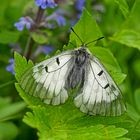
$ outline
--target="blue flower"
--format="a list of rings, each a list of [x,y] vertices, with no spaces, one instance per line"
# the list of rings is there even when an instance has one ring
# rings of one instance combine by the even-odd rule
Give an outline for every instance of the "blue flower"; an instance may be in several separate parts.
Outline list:
[[[48,23],[48,28],[53,28],[56,26],[52,23],[53,21],[57,23],[58,26],[65,26],[66,25],[66,21],[65,18],[56,11],[56,12],[53,13],[53,14],[46,18],[46,21],[51,23]]]
[[[76,0],[76,4],[75,7],[78,12],[79,12],[77,16],[78,18],[79,19],[82,13],[82,10],[85,4],[85,0]]]
[[[82,7],[83,8],[85,4],[85,0],[76,0],[76,5],[75,6],[78,11],[82,11]]]
[[[52,52],[54,49],[52,46],[42,46],[42,51],[44,54],[48,54]]]
[[[14,59],[13,58],[9,59],[9,63],[11,64],[7,65],[6,69],[7,71],[12,73],[14,75],[15,74],[14,69]]]
[[[51,53],[54,49],[52,46],[46,45],[42,45],[44,46],[38,46],[37,50],[34,52],[34,57],[38,57],[37,56],[42,53],[47,55],[47,54]]]
[[[33,22],[31,18],[29,17],[21,17],[19,22],[17,22],[13,25],[20,31],[22,31],[24,28],[25,27],[29,30],[30,29]]]
[[[35,4],[38,6],[39,6],[43,9],[45,9],[49,7],[49,8],[53,8],[57,6],[57,3],[53,0],[35,0]]]

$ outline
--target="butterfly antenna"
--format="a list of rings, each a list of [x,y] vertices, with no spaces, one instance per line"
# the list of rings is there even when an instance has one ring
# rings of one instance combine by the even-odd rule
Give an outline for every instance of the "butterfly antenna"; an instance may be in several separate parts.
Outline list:
[[[83,46],[84,43],[77,33],[76,33],[72,27],[71,28],[72,32],[76,35],[81,42]]]
[[[103,39],[105,37],[101,37],[99,38],[94,40],[85,44],[86,45],[87,45],[96,41]]]

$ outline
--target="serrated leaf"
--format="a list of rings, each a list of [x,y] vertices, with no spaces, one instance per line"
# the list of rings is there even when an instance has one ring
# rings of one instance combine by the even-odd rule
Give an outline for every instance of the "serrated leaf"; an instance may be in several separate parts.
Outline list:
[[[73,109],[72,105],[68,104],[66,106],[66,104],[61,107],[60,106],[54,107],[53,108],[49,106],[45,108],[46,107],[37,106],[39,107],[31,107],[33,111],[33,113],[28,112],[24,118],[24,122],[25,122],[29,125],[34,128],[37,128],[39,131],[38,136],[39,134],[40,140],[47,140],[52,139],[63,140],[71,140],[80,139],[78,138],[85,140],[85,139],[90,140],[94,138],[95,139],[116,139],[123,136],[128,132],[126,129],[122,128],[115,128],[117,127],[111,125],[107,126],[100,124],[97,123],[99,122],[96,122],[97,124],[88,123],[88,125],[83,125],[84,121],[87,120],[94,119],[91,117],[84,117],[80,112],[77,116],[77,112],[78,113],[76,109]],[[70,108],[70,111],[67,110],[69,110]],[[82,122],[81,120],[82,118]]]
[[[18,82],[19,81],[20,81],[21,76],[23,75],[25,71],[33,66],[32,60],[31,62],[29,59],[28,63],[25,57],[23,55],[23,57],[19,54],[16,52],[15,51],[14,56],[15,64],[14,69],[16,73],[15,76]]]
[[[84,43],[86,44],[87,43],[94,40],[100,38],[98,37],[102,37],[102,34],[95,20],[86,9],[83,9],[82,15],[79,21],[78,22],[73,28],[78,36],[80,37],[83,42]],[[72,31],[70,37],[70,42],[72,42],[76,41],[77,45],[77,47],[78,47],[83,44],[81,42],[78,38]],[[94,44],[93,42],[92,45]]]
[[[100,61],[105,67],[111,75],[116,82],[117,84],[121,84],[126,77],[126,75],[121,72],[121,69],[117,61],[109,49],[101,47],[94,47],[93,46],[89,47],[89,48],[92,53],[93,54],[98,58],[99,58]]]
[[[124,44],[129,47],[133,47],[138,49],[139,51],[140,49],[140,25],[139,27],[140,20],[139,15],[140,11],[139,4],[140,6],[140,1],[138,0],[136,0],[130,13],[130,14],[127,19],[123,24],[119,31],[116,33],[114,35],[111,39],[120,43]]]

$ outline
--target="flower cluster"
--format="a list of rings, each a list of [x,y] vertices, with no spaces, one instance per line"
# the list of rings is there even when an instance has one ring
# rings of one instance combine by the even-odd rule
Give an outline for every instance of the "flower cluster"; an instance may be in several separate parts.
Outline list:
[[[44,25],[44,27],[51,28],[51,29],[57,27],[56,24],[53,23],[56,22],[58,26],[64,26],[66,25],[66,21],[64,17],[62,16],[63,15],[57,12],[58,10],[57,11],[51,14],[50,16],[46,17],[45,24],[44,22],[40,23],[40,25]],[[30,30],[32,27],[32,26],[36,24],[34,20],[30,17],[29,16],[25,17],[21,17],[18,23],[17,21],[14,25],[17,29],[17,30],[21,31],[25,28],[24,27],[26,27],[26,29]],[[57,4],[54,0],[35,0],[35,4],[40,7],[41,7],[42,11],[43,10],[47,8],[53,8],[58,5]],[[44,17],[45,19],[45,16]]]
[[[85,0],[76,0],[76,2],[75,7],[78,12],[79,12],[77,16],[79,17],[77,18],[80,18],[82,11],[83,8],[85,4]]]
[[[58,12],[60,11],[55,11],[54,13],[46,18],[47,27],[50,28],[55,28],[55,23],[53,25],[53,21],[54,22],[56,22],[58,26],[65,26],[66,25],[66,21],[64,17]],[[51,24],[48,23],[51,22]]]
[[[43,9],[45,9],[49,7],[49,8],[53,8],[57,6],[57,3],[53,0],[35,0],[35,4]]]
[[[29,31],[29,28],[30,30],[33,23],[32,19],[29,17],[21,17],[19,20],[19,22],[17,22],[13,25],[20,31],[22,31],[24,28],[25,26]]]
[[[38,46],[38,47],[34,53],[34,57],[36,57],[40,54],[42,54],[42,53],[46,55],[52,52],[54,49],[52,46],[46,45],[40,46],[42,45]]]

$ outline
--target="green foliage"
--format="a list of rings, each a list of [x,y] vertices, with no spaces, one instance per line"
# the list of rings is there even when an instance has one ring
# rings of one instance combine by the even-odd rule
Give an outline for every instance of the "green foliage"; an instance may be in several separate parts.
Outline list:
[[[129,7],[126,1],[127,0],[115,0],[123,14],[125,18],[127,18],[129,14]]]
[[[140,6],[140,1],[138,0],[136,0],[134,5],[128,17],[121,27],[119,31],[115,33],[113,37],[110,39],[114,39],[113,40],[118,42],[124,44],[129,47],[133,47],[139,49],[140,51],[140,28],[139,24],[140,22],[140,18],[138,18],[139,16],[140,11],[139,4]]]
[[[10,119],[16,117],[17,113],[24,109],[26,105],[25,104],[24,102],[19,102],[11,104],[10,101],[11,100],[7,98],[7,99],[0,98],[0,103],[1,101],[0,106],[0,121],[5,121]]]
[[[98,39],[98,38],[103,36],[94,18],[92,18],[94,17],[90,15],[86,9],[83,9],[83,13],[79,21],[78,22],[74,27],[75,28],[73,28],[78,35],[80,37],[84,44],[85,44],[96,39]],[[74,33],[72,32],[70,36],[70,42],[72,42],[76,41],[76,44],[78,48],[81,44],[82,45],[80,40],[76,37]],[[94,44],[96,43],[92,43],[92,45]]]
[[[9,122],[0,122],[0,139],[3,140],[10,140],[14,139],[17,135],[18,133],[18,129],[13,123]]]
[[[31,35],[34,41],[40,44],[48,43],[47,42],[47,38],[45,34],[44,32],[44,34],[42,33],[33,32],[32,34],[31,32]]]
[[[140,113],[140,88],[136,90],[135,93],[135,99],[137,108]]]
[[[122,128],[116,128],[115,126],[111,125],[106,126],[101,124],[87,125],[86,126],[85,122],[91,123],[89,122],[93,123],[91,119],[94,119],[92,118],[91,118],[83,116],[83,117],[77,114],[77,111],[70,107],[72,107],[72,106],[67,104],[67,105],[61,107],[56,107],[49,109],[51,108],[35,107],[33,109],[33,113],[27,113],[24,119],[24,121],[34,128],[38,128],[39,130],[39,134],[40,140],[53,139],[58,139],[56,140],[62,139],[67,140],[65,139],[71,140],[80,139],[84,140],[87,139],[89,140],[94,138],[95,139],[122,139],[118,137],[120,137],[124,136],[127,132],[128,131]],[[65,109],[67,109],[72,110],[66,113],[67,110]],[[122,138],[125,139],[127,140],[127,138]],[[76,112],[76,116],[75,114]]]
[[[8,44],[10,42],[16,43],[19,38],[20,33],[18,32],[13,32],[15,33],[8,31],[2,31],[4,32],[0,32],[0,43],[4,44]]]
[[[24,72],[33,66],[33,65],[32,61],[28,61],[28,63],[25,57],[24,56],[22,60],[22,56],[15,52],[14,56],[15,54],[15,69],[16,73],[15,78],[16,76],[17,81],[19,81],[21,77],[24,73]]]
[[[26,105],[25,104],[23,101],[14,103],[11,103],[11,99],[9,98],[1,98],[0,96],[0,140],[11,140],[15,138],[18,134],[18,129],[16,125],[14,123],[10,122],[8,122],[12,119],[18,118],[21,115],[17,113],[21,112],[24,109]]]

